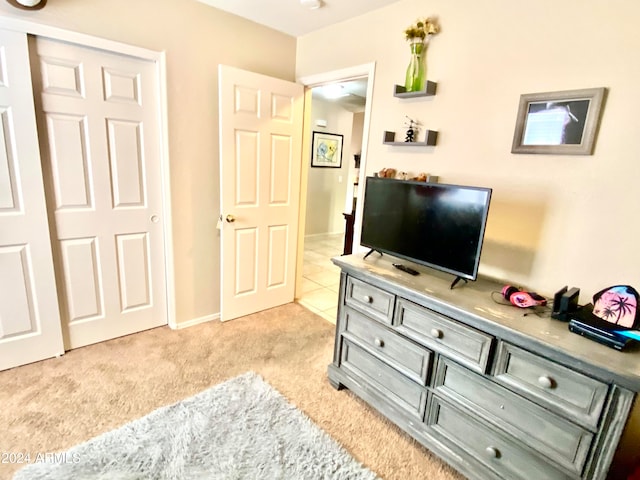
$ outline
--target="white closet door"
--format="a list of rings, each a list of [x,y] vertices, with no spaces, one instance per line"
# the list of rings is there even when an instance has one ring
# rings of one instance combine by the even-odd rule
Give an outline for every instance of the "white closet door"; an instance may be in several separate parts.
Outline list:
[[[54,249],[61,299],[65,348],[71,349],[167,324],[164,260],[158,90],[156,67],[153,62],[38,37],[35,42],[37,60],[34,66],[34,82],[41,93],[35,100],[41,127],[43,162],[50,211],[54,218]]]
[[[44,193],[34,107],[26,34],[0,30],[0,322],[0,370],[52,357],[64,353]]]

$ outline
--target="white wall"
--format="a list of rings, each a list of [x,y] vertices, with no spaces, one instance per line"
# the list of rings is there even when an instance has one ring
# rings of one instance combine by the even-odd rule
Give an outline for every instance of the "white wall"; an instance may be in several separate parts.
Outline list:
[[[636,115],[640,101],[640,62],[636,61],[640,45],[637,22],[640,17],[640,3],[624,0],[542,0],[527,3],[499,0],[489,2],[433,0],[427,4],[418,0],[405,0],[366,15],[299,38],[295,75],[300,77],[375,61],[376,65],[367,169],[367,175],[385,166],[413,172],[423,171],[440,176],[440,182],[486,186],[494,189],[480,272],[549,295],[566,284],[582,288],[581,302],[586,303],[600,288],[619,283],[640,286],[640,250],[636,246],[640,230],[634,212],[640,200],[640,137],[636,131]],[[519,155],[510,153],[520,94],[564,90],[605,86],[609,91],[593,156]],[[427,77],[438,84],[437,96],[426,99],[401,100],[392,96],[394,84],[402,84],[410,52],[402,31],[419,16],[438,16],[443,30],[431,40],[427,53]],[[382,131],[391,129],[402,136],[405,114],[422,122],[426,127],[439,131],[437,147],[409,148],[382,146]]]

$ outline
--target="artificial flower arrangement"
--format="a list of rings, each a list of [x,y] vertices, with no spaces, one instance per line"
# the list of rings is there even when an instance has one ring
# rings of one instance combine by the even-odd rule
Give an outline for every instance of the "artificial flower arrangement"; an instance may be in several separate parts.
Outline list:
[[[415,42],[417,38],[424,41],[427,36],[436,34],[441,30],[436,19],[429,17],[417,19],[415,23],[409,26],[405,31],[406,40]]]
[[[424,90],[426,83],[426,67],[423,54],[430,36],[438,33],[440,29],[437,19],[430,17],[418,18],[415,23],[405,29],[405,38],[409,41],[411,49],[411,59],[406,72],[405,83],[405,92],[418,92]]]

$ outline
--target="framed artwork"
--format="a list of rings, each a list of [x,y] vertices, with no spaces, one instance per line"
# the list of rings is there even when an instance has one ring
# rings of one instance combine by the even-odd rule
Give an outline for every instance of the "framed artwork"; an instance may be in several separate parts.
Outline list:
[[[317,131],[313,131],[312,136],[312,144],[311,167],[334,168],[341,168],[342,160],[343,135],[321,132]]]
[[[541,93],[521,94],[511,153],[553,154],[576,155],[588,155],[592,153],[599,122],[605,92],[604,88],[597,88]]]

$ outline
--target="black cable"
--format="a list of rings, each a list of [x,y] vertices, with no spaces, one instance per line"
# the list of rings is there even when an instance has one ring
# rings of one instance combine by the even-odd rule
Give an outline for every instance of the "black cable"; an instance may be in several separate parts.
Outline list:
[[[495,304],[496,303],[502,305],[513,306],[513,304],[504,298],[503,294],[502,293],[497,291],[493,291],[492,293],[491,291],[491,297]],[[496,300],[495,295],[494,297],[495,294],[499,295],[500,300]]]

